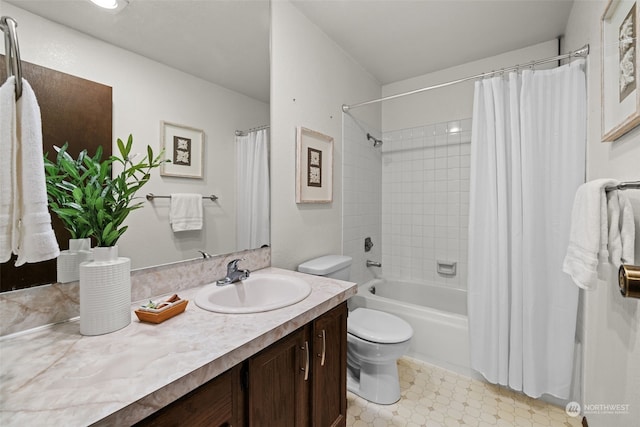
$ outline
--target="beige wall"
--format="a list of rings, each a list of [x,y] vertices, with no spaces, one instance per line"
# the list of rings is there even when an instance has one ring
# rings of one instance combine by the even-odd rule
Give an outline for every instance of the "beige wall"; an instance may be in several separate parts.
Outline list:
[[[373,77],[347,55],[330,39],[291,4],[285,1],[272,2],[271,126],[272,202],[272,266],[295,269],[299,263],[311,258],[326,254],[340,254],[342,250],[342,116],[341,105],[379,97],[380,86]],[[295,204],[296,129],[299,125],[333,137],[335,142],[334,151],[333,204]],[[380,123],[380,107],[372,107],[355,112],[367,123]]]
[[[584,292],[578,329],[584,348],[583,407],[591,427],[625,427],[636,425],[640,419],[640,300],[623,299],[618,292],[615,271],[604,273],[608,280],[600,283],[594,291]],[[588,61],[588,94],[589,100],[587,166],[587,180],[607,177],[623,180],[640,179],[640,133],[638,129],[613,143],[602,143],[600,139],[601,131],[600,116],[601,112],[600,91],[601,65],[600,19],[606,5],[605,1],[588,1],[578,0],[574,4],[566,30],[564,50],[569,51],[580,47],[586,43],[590,44],[590,53]],[[636,228],[636,265],[640,263],[640,191],[625,191],[634,204]],[[629,404],[629,413],[616,415],[599,413],[598,409],[588,406],[602,404]]]

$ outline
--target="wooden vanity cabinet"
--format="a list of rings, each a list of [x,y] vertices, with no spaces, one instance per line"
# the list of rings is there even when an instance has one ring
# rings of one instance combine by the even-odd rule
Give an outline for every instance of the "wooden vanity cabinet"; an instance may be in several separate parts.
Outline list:
[[[247,383],[247,425],[251,427],[276,426],[298,426],[329,427],[346,425],[346,361],[347,305],[343,303],[252,357],[248,360]]]
[[[313,350],[312,383],[311,399],[312,427],[324,427],[345,426],[347,405],[346,395],[347,321],[348,312],[346,303],[343,303],[312,322]]]
[[[199,427],[230,427],[243,425],[242,418],[242,393],[240,389],[241,366],[238,365],[201,386],[134,425],[138,427],[176,427],[180,426]]]
[[[311,350],[308,341],[308,327],[303,327],[285,337],[249,359],[247,363],[246,381],[247,385],[247,426],[271,426],[275,427],[284,426],[309,426],[309,413],[308,409],[309,393],[308,382],[310,378],[310,367],[307,361],[307,352]]]
[[[337,427],[346,425],[346,394],[347,306],[345,302],[291,333],[250,358],[140,422],[135,426],[236,426],[263,427]]]

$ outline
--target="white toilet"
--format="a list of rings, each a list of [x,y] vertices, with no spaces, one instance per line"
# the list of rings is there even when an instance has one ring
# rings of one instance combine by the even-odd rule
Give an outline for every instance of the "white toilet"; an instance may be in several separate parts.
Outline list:
[[[348,390],[369,401],[380,404],[392,404],[400,399],[400,391],[397,367],[397,361],[408,349],[410,340],[413,335],[413,329],[406,321],[386,312],[364,308],[357,308],[349,313],[347,340],[348,344],[347,357],[347,386]],[[298,266],[298,271],[348,281],[352,258],[347,256],[329,255],[308,261]]]

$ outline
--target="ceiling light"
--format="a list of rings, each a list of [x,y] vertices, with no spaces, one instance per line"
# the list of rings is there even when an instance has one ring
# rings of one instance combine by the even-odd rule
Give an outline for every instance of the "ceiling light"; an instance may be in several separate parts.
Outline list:
[[[127,6],[131,0],[89,0],[94,4],[100,7],[108,10],[112,12],[119,12]]]
[[[119,3],[115,0],[89,0],[93,3],[100,7],[107,9],[113,9],[117,8],[118,4]]]

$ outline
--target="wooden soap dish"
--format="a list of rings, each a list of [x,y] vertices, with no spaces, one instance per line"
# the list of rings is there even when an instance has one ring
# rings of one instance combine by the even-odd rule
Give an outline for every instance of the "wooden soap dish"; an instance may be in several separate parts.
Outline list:
[[[176,303],[165,309],[154,312],[137,309],[135,312],[137,316],[140,321],[148,322],[157,324],[162,322],[168,319],[185,311],[187,305],[189,301],[187,300],[181,300]]]

